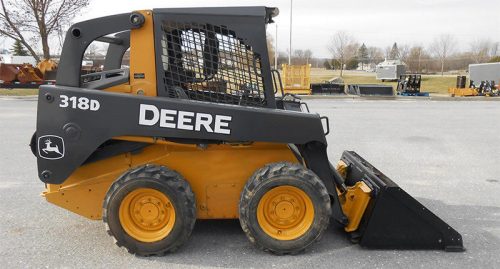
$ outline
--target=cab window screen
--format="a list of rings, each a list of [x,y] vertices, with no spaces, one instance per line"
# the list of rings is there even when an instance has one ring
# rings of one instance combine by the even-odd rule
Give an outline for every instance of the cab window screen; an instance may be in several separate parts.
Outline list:
[[[263,79],[261,69],[261,57],[252,51],[251,47],[245,44],[244,40],[238,38],[236,33],[223,26],[216,26],[209,24],[183,23],[173,22],[163,22],[162,27],[162,61],[164,72],[164,79],[166,95],[172,98],[181,98],[219,103],[234,104],[248,106],[265,106]]]

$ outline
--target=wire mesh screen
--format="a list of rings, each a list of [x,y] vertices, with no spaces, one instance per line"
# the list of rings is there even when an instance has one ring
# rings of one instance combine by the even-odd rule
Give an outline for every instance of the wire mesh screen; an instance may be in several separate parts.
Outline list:
[[[235,32],[231,31],[224,26],[216,26],[208,24],[165,22],[162,24],[163,36],[161,41],[162,47],[162,61],[164,72],[164,79],[166,95],[172,98],[180,98],[221,103],[249,106],[265,106],[264,89],[261,67],[261,59],[259,55],[253,52],[251,47],[245,44],[243,40],[238,38]]]

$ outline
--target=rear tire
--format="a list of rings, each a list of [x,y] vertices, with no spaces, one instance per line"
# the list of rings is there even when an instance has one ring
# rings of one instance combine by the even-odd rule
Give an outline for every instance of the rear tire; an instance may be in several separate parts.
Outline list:
[[[196,213],[195,198],[190,186],[178,173],[162,166],[146,165],[131,170],[123,175],[112,184],[106,195],[103,207],[103,218],[108,234],[114,237],[117,245],[125,247],[130,253],[140,256],[149,256],[154,255],[161,256],[174,251],[187,241],[193,229],[196,219]]]
[[[284,163],[274,163],[266,166],[256,171],[253,176],[249,179],[242,192],[239,205],[240,219],[240,224],[248,239],[258,247],[262,249],[279,255],[299,253],[320,239],[323,233],[328,228],[331,211],[330,197],[322,181],[310,170],[298,164]]]

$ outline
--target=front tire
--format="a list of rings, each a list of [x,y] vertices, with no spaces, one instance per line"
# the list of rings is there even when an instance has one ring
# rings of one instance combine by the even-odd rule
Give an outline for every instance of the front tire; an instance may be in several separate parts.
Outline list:
[[[174,251],[187,241],[193,229],[196,219],[196,213],[195,198],[190,186],[178,173],[162,166],[146,165],[130,170],[113,183],[107,193],[103,206],[103,219],[109,235],[114,237],[117,245],[125,247],[130,253],[142,256],[149,256],[154,255],[161,256]]]
[[[240,212],[240,223],[242,228],[249,240],[261,249],[280,255],[287,254],[295,254],[301,252],[319,239],[328,226],[331,213],[330,197],[322,181],[310,170],[298,164],[284,163],[275,163],[267,165],[255,172],[253,176],[249,179],[242,192],[239,208]]]

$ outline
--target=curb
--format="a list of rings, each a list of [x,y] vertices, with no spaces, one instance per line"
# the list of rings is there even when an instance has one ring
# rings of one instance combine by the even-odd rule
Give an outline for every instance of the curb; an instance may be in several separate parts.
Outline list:
[[[38,99],[38,95],[34,95],[20,96],[16,96],[0,95],[0,100],[20,100],[33,101],[37,101]]]

